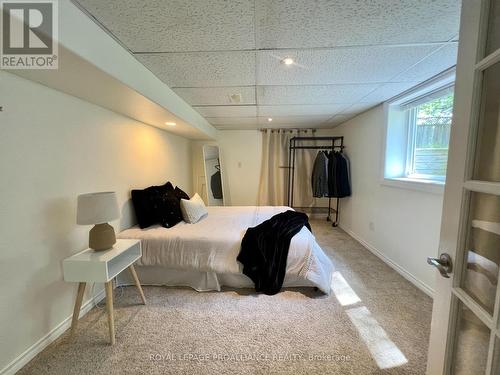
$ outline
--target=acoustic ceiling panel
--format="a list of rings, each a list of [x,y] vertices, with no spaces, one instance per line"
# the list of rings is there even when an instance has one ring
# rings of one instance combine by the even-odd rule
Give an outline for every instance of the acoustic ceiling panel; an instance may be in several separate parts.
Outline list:
[[[382,101],[373,101],[371,102],[366,102],[356,103],[344,109],[340,114],[340,115],[345,116],[353,116],[361,113],[382,103]]]
[[[450,43],[439,49],[419,63],[398,75],[399,76],[393,78],[392,82],[399,82],[403,81],[408,82],[422,82],[434,76],[456,64],[457,59],[458,43]]]
[[[333,85],[273,86],[257,86],[257,101],[259,105],[275,105],[298,104],[312,104],[351,103],[360,99],[364,96],[368,94],[379,86],[378,84],[358,84],[354,85]]]
[[[403,0],[395,1],[379,0],[363,1],[341,0],[296,0],[292,1],[280,0],[257,0],[256,17],[257,48],[267,49],[280,48],[301,48],[388,44],[399,44],[427,42],[445,42],[457,34],[459,29],[460,1],[452,0]]]
[[[193,108],[197,111],[203,116],[208,117],[248,117],[257,116],[257,106],[216,106],[200,107],[194,106]]]
[[[332,116],[326,115],[320,116],[285,116],[273,117],[273,121],[269,122],[267,117],[258,117],[258,121],[260,126],[271,127],[311,127],[326,122]]]
[[[259,129],[264,127],[267,128],[281,128],[285,127],[294,128],[302,128],[317,127],[328,122],[333,116],[323,115],[321,116],[285,116],[273,117],[273,121],[269,122],[267,117],[224,117],[220,118],[214,117],[206,117],[207,120],[218,129]]]
[[[287,50],[273,51],[259,51],[257,61],[257,84],[262,85],[286,85],[291,83],[307,85],[314,84],[336,84],[375,83],[388,82],[395,76],[421,60],[438,47],[434,45],[421,45],[417,46],[396,47],[392,46],[378,46],[332,49]],[[284,65],[282,60],[287,57],[291,58],[296,62],[291,65]]]
[[[336,115],[329,119],[328,120],[325,125],[331,125],[335,126],[340,124],[356,116],[356,114],[348,113],[344,114],[342,114]]]
[[[259,128],[258,121],[257,117],[220,117],[222,118],[214,117],[206,117],[207,121],[209,122],[217,128],[221,126],[229,127],[233,126],[237,127],[246,126],[252,126],[255,128]]]
[[[245,105],[256,104],[255,90],[255,86],[250,86],[238,87],[233,87],[198,88],[178,88],[173,90],[188,103],[191,105]]]
[[[108,30],[116,36],[144,65],[216,126],[220,128],[256,128],[268,126],[267,117],[273,117],[273,127],[316,127],[332,126],[396,95],[456,64],[456,43],[446,43],[458,35],[460,0],[377,0],[363,1],[341,0],[122,0],[72,0],[78,2]],[[292,57],[295,62],[291,65],[282,64],[284,57]]]
[[[379,103],[385,101],[394,97],[405,91],[410,89],[418,84],[418,82],[395,82],[393,83],[386,83],[382,85],[378,88],[360,100],[360,103]]]
[[[135,56],[160,79],[172,88],[181,87],[210,87],[233,86],[248,86],[255,85],[255,52],[251,51],[240,51],[236,52],[226,52],[186,53],[158,54],[140,54]]]
[[[330,119],[326,122],[322,124],[321,124],[323,128],[333,127],[338,125],[346,121],[347,121],[355,116],[354,114],[339,114]]]
[[[171,52],[254,49],[254,0],[199,0],[195,1],[173,0],[77,0],[85,8],[133,52]]]
[[[269,106],[258,106],[258,115],[271,117],[276,116],[306,116],[327,115],[332,116],[338,113],[347,106],[344,104],[329,104],[327,105],[291,105]]]

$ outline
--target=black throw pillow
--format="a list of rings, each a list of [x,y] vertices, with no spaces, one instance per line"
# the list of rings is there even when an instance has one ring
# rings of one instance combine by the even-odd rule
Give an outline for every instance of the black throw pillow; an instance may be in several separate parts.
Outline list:
[[[152,186],[142,190],[132,190],[131,192],[132,200],[138,223],[141,229],[143,229],[155,224],[162,223],[162,212],[165,208],[164,195],[168,193],[173,194],[174,188],[170,181],[161,186]]]
[[[176,186],[174,191],[175,195],[179,200],[184,199],[188,200],[190,199],[189,195],[182,190],[177,186]]]
[[[170,228],[174,226],[178,223],[183,220],[180,205],[180,201],[177,197],[174,190],[168,190],[166,191],[162,191],[158,198],[157,205],[157,210],[159,218],[159,222],[162,226],[166,228]]]
[[[158,197],[161,191],[161,187],[156,186],[152,186],[142,190],[132,190],[131,192],[132,200],[136,215],[137,220],[140,227],[142,229],[146,228],[154,224],[158,223],[157,205]]]
[[[163,185],[160,187],[166,190],[167,191],[174,190],[173,184],[172,183],[168,181],[169,182],[167,182]]]

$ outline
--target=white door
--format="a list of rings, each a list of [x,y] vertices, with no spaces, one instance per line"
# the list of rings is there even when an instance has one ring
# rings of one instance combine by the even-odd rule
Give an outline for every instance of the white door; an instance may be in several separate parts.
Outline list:
[[[428,260],[438,269],[435,292],[428,363],[428,374],[500,374],[500,327],[499,322],[500,300],[499,276],[500,254],[500,0],[463,0],[455,93],[454,115],[450,145],[448,171],[445,191],[440,246],[440,253],[450,254],[452,269],[447,269],[446,258]]]

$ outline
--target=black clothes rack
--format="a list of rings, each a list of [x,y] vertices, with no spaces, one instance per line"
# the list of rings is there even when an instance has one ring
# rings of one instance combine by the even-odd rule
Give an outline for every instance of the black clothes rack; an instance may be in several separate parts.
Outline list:
[[[295,160],[295,156],[296,150],[309,149],[313,150],[334,151],[338,150],[342,153],[344,148],[345,148],[342,135],[335,137],[294,137],[290,139],[289,151],[288,182],[288,206],[293,208],[294,190]],[[331,197],[328,197],[328,212],[326,220],[331,221],[330,215],[332,211],[335,212],[335,220],[332,224],[333,227],[337,227],[339,218],[339,198],[336,198],[336,208],[332,210],[331,203]],[[306,141],[314,141],[320,143],[315,145],[305,145],[301,143]],[[320,208],[327,208],[325,207],[317,207]]]

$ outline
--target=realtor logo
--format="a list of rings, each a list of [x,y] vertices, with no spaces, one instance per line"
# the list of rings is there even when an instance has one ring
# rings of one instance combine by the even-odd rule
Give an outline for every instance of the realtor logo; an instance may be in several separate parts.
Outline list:
[[[1,0],[0,4],[2,13],[0,68],[7,69],[57,69],[58,65],[57,20],[57,4],[56,0],[34,1],[30,2],[18,0]]]

